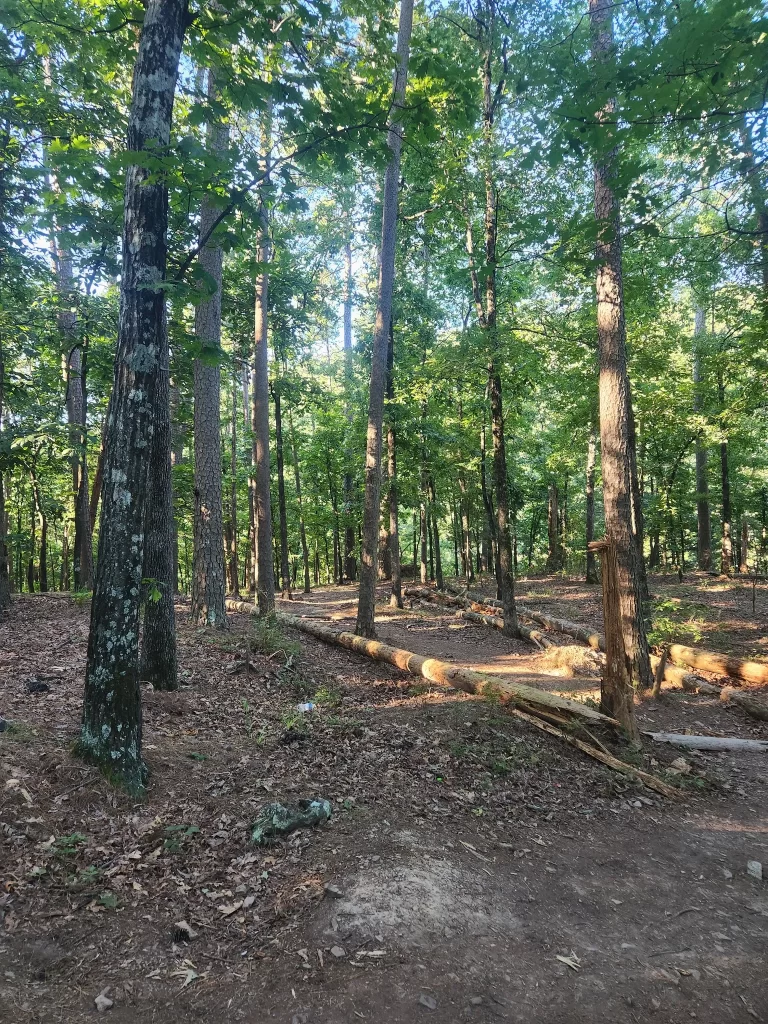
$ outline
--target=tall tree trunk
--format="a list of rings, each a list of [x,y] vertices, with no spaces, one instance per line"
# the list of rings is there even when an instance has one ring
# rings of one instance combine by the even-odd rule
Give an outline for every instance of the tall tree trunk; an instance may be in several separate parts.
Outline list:
[[[386,395],[388,404],[387,461],[389,529],[388,533],[389,557],[391,572],[391,582],[390,607],[402,608],[402,580],[398,512],[398,492],[396,446],[395,414],[394,403],[395,396],[394,379],[394,331],[392,318],[390,323],[387,359],[387,378]]]
[[[473,564],[471,545],[471,536],[469,520],[469,499],[465,471],[461,469],[458,475],[458,479],[460,494],[460,515],[462,539],[462,562],[468,586],[473,583],[475,578]]]
[[[173,499],[171,448],[172,440],[170,400],[170,355],[167,329],[161,333],[158,361],[159,365],[156,386],[154,428],[149,456],[149,473],[144,525],[144,579],[150,581],[145,586],[144,621],[141,654],[141,679],[152,684],[156,690],[174,690],[178,687],[175,610],[174,606],[176,588],[173,539],[175,531]]]
[[[351,433],[353,422],[353,416],[351,399],[352,379],[352,316],[354,297],[354,288],[352,264],[352,227],[350,222],[347,226],[347,236],[344,247],[345,279],[343,311],[343,339],[345,390],[345,416],[347,423],[347,442],[345,448],[346,465],[343,482],[343,508],[345,525],[344,534],[344,576],[351,581],[357,579],[357,560],[355,556],[355,528],[352,519],[354,502],[353,485],[353,473],[350,464],[353,454],[351,450]]]
[[[333,538],[333,575],[335,584],[339,584],[343,579],[342,555],[340,541],[339,514],[336,485],[332,472],[330,457],[327,460],[327,473],[333,520],[333,526],[332,530]]]
[[[595,553],[588,547],[594,539],[595,499],[596,433],[595,426],[591,423],[589,435],[586,470],[586,527],[585,531],[586,553],[586,583],[591,584],[597,584],[599,580],[597,569]]]
[[[387,142],[391,154],[385,175],[377,307],[374,330],[366,450],[363,537],[356,633],[367,638],[375,637],[375,613],[380,505],[382,437],[388,338],[392,309],[400,163],[402,140],[402,107],[404,102],[413,14],[413,0],[401,0],[397,47],[397,61]]]
[[[32,465],[31,478],[33,497],[33,506],[37,513],[40,524],[40,548],[37,575],[40,593],[48,593],[48,553],[47,549],[48,527],[48,522],[44,507],[35,465]],[[35,550],[33,540],[32,555],[34,561]]]
[[[304,593],[311,593],[310,576],[310,563],[306,532],[299,465],[296,441],[292,412],[289,407],[288,414],[291,451],[294,468],[294,477],[299,515],[300,539],[302,555],[304,582]]]
[[[551,573],[562,571],[563,566],[563,556],[561,538],[561,525],[559,507],[559,493],[556,483],[549,484],[547,509],[548,521],[548,546],[547,571]]]
[[[82,726],[79,745],[81,755],[105,768],[132,792],[142,791],[147,773],[141,755],[141,703],[139,685],[139,621],[144,555],[143,531],[148,489],[149,452],[154,428],[157,382],[167,342],[164,306],[168,211],[168,186],[155,172],[140,164],[130,164],[126,171],[120,310],[114,380],[106,440],[105,477],[109,482],[103,497],[95,584],[92,602]],[[151,145],[155,154],[169,145],[174,92],[187,16],[186,0],[147,0],[135,67],[126,151],[130,154],[144,151]]]
[[[279,377],[275,382],[273,390],[276,433],[276,448],[278,483],[278,505],[280,549],[280,567],[282,598],[291,601],[291,588],[289,555],[287,514],[284,471],[284,459],[281,404],[280,383]]]
[[[191,620],[201,626],[226,627],[224,544],[223,528],[220,378],[222,280],[222,248],[215,236],[208,238],[220,211],[207,195],[203,200],[200,217],[200,238],[209,240],[202,247],[199,257],[200,268],[214,284],[215,292],[197,305],[195,312],[195,333],[202,353],[194,362],[194,527]],[[207,127],[206,138],[207,151],[214,157],[222,155],[228,146],[228,128],[211,120]],[[216,103],[217,97],[214,69],[207,71],[207,95],[209,104]]]
[[[255,470],[254,496],[257,588],[258,605],[262,615],[270,615],[275,609],[275,581],[272,554],[273,543],[272,532],[269,425],[268,274],[266,269],[261,269],[256,279],[254,329],[255,346],[254,365],[251,385],[253,446],[252,459]],[[265,268],[270,258],[269,226],[266,206],[262,195],[259,222],[258,264]],[[263,162],[268,173],[271,162],[271,101],[264,115],[262,134]]]
[[[232,378],[232,399],[230,445],[230,480],[228,516],[229,522],[228,555],[227,564],[228,592],[237,597],[239,593],[240,580],[239,563],[237,516],[237,423],[239,414],[238,387],[237,370],[234,366]]]
[[[107,425],[107,418],[105,415],[100,433],[100,448],[95,471],[91,488],[91,493],[89,501],[89,513],[91,536],[92,538],[97,518],[98,506],[102,490],[105,447],[105,441]]]
[[[625,690],[633,684],[641,688],[650,687],[652,680],[642,609],[640,553],[633,525],[633,500],[631,470],[635,460],[630,388],[627,367],[619,206],[614,191],[617,169],[618,153],[614,147],[598,157],[594,166],[594,203],[598,232],[596,290],[598,338],[601,447],[606,536],[615,549],[617,594],[623,642],[624,659],[612,659],[603,676],[602,699],[608,713],[620,715],[622,724],[632,737],[636,732],[633,705]],[[612,7],[607,0],[589,0],[593,60],[600,69],[614,62],[613,45]],[[610,101],[596,115],[601,122],[609,122],[616,104]]]
[[[420,564],[420,580],[423,585],[429,582],[429,573],[427,553],[427,514],[425,502],[422,500],[419,507],[419,542]]]
[[[431,473],[428,480],[429,496],[429,501],[431,512],[433,539],[434,562],[435,566],[435,581],[438,590],[444,590],[444,583],[441,554],[437,512],[436,507],[436,495],[434,481]]]
[[[721,485],[721,574],[730,575],[733,569],[732,514],[730,487],[728,449],[728,438],[723,428],[721,432],[720,453]],[[722,418],[725,410],[725,392],[722,371],[718,377],[718,397]]]
[[[749,526],[747,517],[743,515],[741,529],[741,542],[739,556],[739,573],[749,573],[748,558],[749,536]],[[42,577],[41,579],[41,591],[42,589]]]
[[[706,446],[702,442],[701,431],[697,436],[695,458],[696,465],[697,537],[697,561],[699,569],[709,571],[712,566],[711,520],[708,493],[708,455]],[[693,353],[694,412],[700,413],[703,405],[701,390],[701,340],[705,333],[705,310],[698,305],[695,312],[695,321]]]
[[[5,484],[3,474],[0,469],[0,614],[11,605],[11,589],[7,540],[8,534],[8,521],[6,513],[5,496]],[[4,395],[5,377],[4,354],[2,346],[2,340],[0,337],[0,441],[1,443],[4,424]],[[2,191],[0,191],[0,212],[3,207],[3,201]]]

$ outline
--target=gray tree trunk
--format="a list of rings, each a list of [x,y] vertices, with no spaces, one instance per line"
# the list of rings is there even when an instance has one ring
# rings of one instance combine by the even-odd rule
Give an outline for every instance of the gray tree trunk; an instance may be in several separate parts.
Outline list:
[[[599,584],[599,579],[596,562],[596,556],[588,546],[594,539],[595,499],[596,434],[595,427],[591,424],[589,434],[586,471],[586,528],[585,532],[586,552],[586,583],[591,584]]]
[[[375,601],[376,595],[381,482],[382,435],[388,338],[392,310],[400,160],[402,141],[402,107],[404,102],[413,14],[413,0],[401,0],[397,47],[397,63],[393,92],[393,103],[387,139],[391,156],[386,172],[384,186],[378,296],[373,342],[366,451],[362,554],[356,631],[359,636],[375,637]]]
[[[258,604],[262,615],[272,614],[275,607],[275,579],[274,575],[270,478],[269,415],[268,300],[268,272],[263,268],[257,276],[255,286],[254,345],[255,351],[251,387],[253,450],[252,459],[255,469],[254,494],[256,588]],[[266,208],[262,201],[257,258],[262,268],[269,262],[270,254],[269,230]],[[262,141],[265,167],[268,171],[271,158],[271,107],[265,113]]]
[[[230,482],[228,516],[229,525],[227,571],[227,592],[238,598],[239,594],[239,562],[237,520],[237,423],[239,411],[238,404],[238,382],[237,373],[235,367],[232,378],[232,397],[230,447]]]
[[[351,581],[357,579],[357,560],[355,554],[355,527],[352,518],[354,505],[353,474],[351,466],[352,453],[350,449],[353,418],[351,398],[352,380],[352,315],[354,296],[352,260],[352,228],[350,224],[344,250],[345,272],[345,283],[343,313],[343,338],[345,389],[345,416],[348,424],[347,441],[345,456],[347,463],[345,470],[343,484],[343,509],[345,522],[344,539],[344,576]]]
[[[635,459],[630,389],[627,367],[619,207],[614,190],[618,153],[613,149],[599,155],[594,164],[594,206],[598,230],[596,290],[598,338],[601,450],[606,536],[615,548],[617,594],[623,638],[624,664],[612,663],[606,670],[603,681],[602,697],[608,713],[622,714],[622,723],[632,736],[635,732],[633,705],[626,695],[626,686],[650,687],[652,679],[642,608],[640,556],[634,526],[631,469]],[[613,64],[612,5],[606,0],[589,0],[589,12],[593,35],[592,54],[596,65]],[[600,120],[612,118],[614,105],[611,101],[597,115]]]
[[[141,657],[141,678],[159,690],[174,690],[178,687],[175,616],[174,539],[175,530],[172,487],[169,354],[167,329],[161,337],[158,374],[155,399],[155,421],[149,457],[148,489],[145,516],[144,578],[150,582],[145,586],[144,618]]]
[[[294,477],[299,514],[300,540],[302,551],[302,555],[304,582],[304,593],[311,593],[310,576],[310,563],[305,524],[301,485],[300,471],[292,413],[289,407],[288,414],[290,439],[291,443],[291,451],[294,468]]]
[[[278,479],[278,508],[280,557],[281,597],[286,600],[291,600],[291,588],[289,554],[288,528],[284,470],[284,456],[280,381],[279,376],[275,381],[273,392],[275,414],[277,471]]]
[[[158,377],[167,343],[163,284],[166,270],[168,211],[167,185],[147,168],[134,163],[127,168],[125,187],[121,297],[114,381],[107,431],[104,492],[99,539],[99,550],[91,612],[82,726],[78,748],[82,756],[100,765],[132,792],[142,791],[147,775],[141,752],[141,703],[139,687],[139,611],[142,594],[145,509]],[[169,143],[175,87],[187,16],[186,0],[148,0],[138,46],[128,130],[127,152],[141,152],[151,145],[162,152]]]
[[[202,248],[199,257],[200,267],[215,284],[215,292],[195,308],[195,333],[202,352],[194,363],[194,528],[191,614],[193,622],[201,626],[226,627],[223,516],[222,455],[220,417],[220,374],[222,275],[222,248],[213,236]],[[212,155],[221,155],[228,146],[228,128],[211,122],[207,128],[207,148]],[[216,207],[207,196],[202,203],[200,219],[200,238],[207,238],[218,215]],[[207,93],[209,102],[216,101],[215,73],[211,68],[208,72]]]

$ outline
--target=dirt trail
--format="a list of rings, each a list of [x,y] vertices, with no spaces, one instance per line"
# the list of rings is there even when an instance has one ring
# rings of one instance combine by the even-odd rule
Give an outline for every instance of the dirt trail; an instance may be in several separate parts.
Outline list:
[[[767,1021],[768,898],[765,884],[747,875],[747,860],[768,864],[768,797],[764,756],[690,754],[680,804],[663,801],[483,702],[435,687],[298,633],[301,650],[278,638],[283,653],[250,656],[248,672],[239,659],[255,622],[236,614],[226,635],[194,630],[179,605],[180,656],[184,685],[176,694],[144,693],[146,754],[153,774],[145,803],[135,805],[70,756],[79,717],[89,609],[62,599],[17,599],[0,628],[0,714],[15,726],[0,735],[0,1023],[82,1024],[95,1018],[94,997],[106,987],[115,1004],[104,1019],[118,1024],[238,1021],[316,1024],[519,1021],[528,1024]],[[419,609],[397,613],[381,608],[379,635],[388,642],[466,664],[539,672],[541,655],[488,629]],[[707,697],[671,692],[638,708],[642,727],[768,736],[768,728]],[[331,824],[261,850],[249,842],[250,824],[266,801],[324,795],[335,805]],[[355,595],[347,588],[325,588],[290,604],[290,612],[332,615],[342,625],[352,625]],[[643,762],[658,772],[681,752],[649,748]],[[198,935],[188,942],[175,929],[183,918]],[[552,677],[552,687],[584,686],[583,680]],[[297,713],[297,702],[310,699],[318,706],[309,716]]]

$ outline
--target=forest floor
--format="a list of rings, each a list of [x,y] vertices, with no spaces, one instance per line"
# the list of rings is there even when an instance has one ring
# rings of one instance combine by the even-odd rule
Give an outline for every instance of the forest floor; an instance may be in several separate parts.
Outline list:
[[[145,801],[136,804],[70,755],[80,716],[88,624],[88,606],[53,595],[18,597],[0,625],[0,714],[9,724],[0,735],[0,1023],[85,1022],[97,1017],[95,998],[104,992],[113,1024],[240,1021],[315,1024],[512,1021],[555,1024],[768,1022],[768,888],[747,874],[747,860],[761,861],[768,875],[768,792],[765,755],[683,753],[691,771],[676,776],[682,800],[667,801],[509,716],[498,706],[436,687],[298,633],[270,634],[247,615],[234,615],[225,634],[193,629],[179,604],[179,649],[183,686],[174,694],[144,690],[145,752],[152,773]],[[414,651],[503,673],[532,673],[558,693],[585,692],[600,686],[594,663],[566,637],[548,634],[569,652],[538,652],[491,629],[421,605],[398,612],[382,606],[377,618],[380,639]],[[692,576],[683,584],[654,577],[651,587],[681,641],[750,656],[768,656],[768,586],[752,587]],[[638,705],[641,728],[768,738],[768,729],[728,704],[671,688]],[[333,801],[333,817],[326,827],[301,831],[266,848],[250,844],[250,826],[265,802],[318,796]],[[550,578],[519,582],[519,597],[578,622],[600,625],[599,592],[582,584]],[[326,587],[292,601],[288,610],[353,624],[356,595],[351,587]],[[648,744],[636,761],[661,774],[682,751]],[[242,654],[252,639],[275,653]],[[317,708],[301,715],[296,704],[308,700]]]

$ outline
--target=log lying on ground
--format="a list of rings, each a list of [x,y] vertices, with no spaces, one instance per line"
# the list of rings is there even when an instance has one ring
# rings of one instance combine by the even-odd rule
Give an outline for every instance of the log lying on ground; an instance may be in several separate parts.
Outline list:
[[[482,613],[477,611],[467,610],[462,610],[457,613],[459,617],[469,621],[478,622],[500,630],[504,629],[504,621],[502,617]],[[530,629],[518,622],[518,629],[521,636],[542,648],[553,646],[551,641],[543,634],[539,631]]]
[[[459,615],[469,621],[479,622],[500,630],[504,629],[504,621],[502,617],[492,614],[488,614],[488,607],[459,595],[454,596],[424,587],[406,587],[404,592],[406,596],[415,596],[432,603],[441,604],[450,607],[458,607],[464,609]],[[530,629],[518,622],[518,629],[521,636],[541,647],[551,646],[551,642],[539,631]]]
[[[322,640],[391,664],[414,675],[420,676],[434,683],[478,695],[488,694],[497,697],[504,703],[512,702],[535,714],[539,707],[544,711],[560,713],[567,719],[603,725],[617,726],[615,720],[582,703],[521,683],[513,682],[423,656],[373,640],[368,640],[350,632],[335,630],[315,619],[308,619],[281,613],[280,620],[285,623]]]
[[[674,660],[700,670],[741,679],[755,683],[768,684],[768,664],[740,659],[677,644],[671,644],[668,656]]]
[[[682,686],[685,690],[718,697],[721,701],[728,701],[738,706],[749,716],[758,720],[768,721],[768,703],[756,699],[750,695],[736,690],[732,687],[720,687],[690,675]]]
[[[243,613],[244,614],[259,615],[259,610],[258,605],[238,600],[226,598],[225,603],[225,607],[227,611]]]
[[[686,734],[646,732],[643,734],[660,743],[666,743],[692,749],[719,751],[735,751],[768,752],[768,741],[764,740],[743,739],[732,737],[699,736]]]
[[[582,704],[535,688],[496,679],[468,669],[462,669],[434,659],[430,659],[346,632],[338,632],[318,622],[283,614],[279,617],[285,623],[320,639],[388,663],[439,684],[479,695],[486,694],[499,698],[511,714],[564,741],[604,764],[643,783],[649,788],[669,798],[677,798],[680,794],[675,789],[654,776],[623,762],[609,753],[604,747],[588,743],[552,724],[554,720],[565,725],[590,723],[617,726],[614,720]]]

